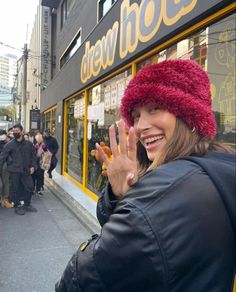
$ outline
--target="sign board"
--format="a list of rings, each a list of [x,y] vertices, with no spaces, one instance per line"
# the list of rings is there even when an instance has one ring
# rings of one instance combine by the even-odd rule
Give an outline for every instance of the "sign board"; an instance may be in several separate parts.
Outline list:
[[[40,129],[40,125],[41,117],[40,110],[38,109],[33,109],[31,110],[30,111],[30,130],[38,130]]]

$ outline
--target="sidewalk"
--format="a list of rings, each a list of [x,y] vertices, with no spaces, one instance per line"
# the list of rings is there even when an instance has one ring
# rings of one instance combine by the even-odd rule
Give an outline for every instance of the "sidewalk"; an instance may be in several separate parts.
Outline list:
[[[46,185],[50,191],[70,209],[81,223],[92,233],[100,233],[100,226],[97,220],[96,215],[96,206],[97,202],[96,202],[86,194],[77,186],[67,178],[61,175],[54,170],[52,179],[49,179],[45,174],[45,181]]]
[[[91,233],[74,215],[46,186],[42,198],[33,194],[32,201],[32,205],[37,208],[38,212],[28,212],[23,216],[16,215],[13,209],[0,208],[0,237],[1,241],[0,248],[0,292],[51,292],[55,291],[54,285],[60,278],[70,258],[80,245],[91,237]]]

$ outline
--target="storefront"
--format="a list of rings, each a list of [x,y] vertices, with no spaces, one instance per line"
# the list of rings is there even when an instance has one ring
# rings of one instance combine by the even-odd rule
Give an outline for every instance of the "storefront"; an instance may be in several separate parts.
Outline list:
[[[47,128],[49,128],[52,134],[54,133],[55,129],[56,112],[57,106],[55,106],[49,109],[44,112],[43,111],[42,118],[42,128],[43,130]]]
[[[125,88],[129,81],[142,67],[168,59],[177,58],[196,60],[210,75],[214,111],[218,127],[217,139],[235,148],[236,121],[235,108],[235,85],[236,13],[236,4],[231,1],[199,1],[195,0],[172,2],[174,1],[132,1],[124,0],[114,5],[114,12],[107,18],[110,22],[100,24],[83,44],[76,55],[80,59],[78,91],[63,100],[64,123],[63,128],[63,143],[62,174],[66,176],[73,181],[96,201],[104,187],[107,179],[102,173],[104,167],[101,162],[97,159],[94,151],[96,142],[109,146],[108,130],[110,125],[120,119],[119,106]],[[45,127],[49,122],[49,112],[52,118],[52,109],[45,112]],[[53,127],[52,122],[49,127]]]

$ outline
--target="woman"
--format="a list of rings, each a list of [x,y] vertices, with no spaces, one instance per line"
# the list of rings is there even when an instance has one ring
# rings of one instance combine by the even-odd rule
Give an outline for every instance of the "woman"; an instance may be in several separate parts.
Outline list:
[[[101,235],[93,238],[81,246],[69,263],[60,281],[56,286],[56,291],[99,291],[156,292],[172,291],[187,292],[212,291],[217,292],[232,291],[236,262],[236,204],[234,178],[235,172],[235,156],[232,151],[214,140],[216,129],[215,121],[211,106],[210,83],[208,76],[196,62],[188,60],[169,60],[144,68],[130,81],[122,100],[121,113],[129,129],[128,140],[126,136],[125,123],[121,120],[118,124],[120,152],[117,146],[115,127],[111,126],[109,132],[113,161],[109,160],[98,143],[97,149],[107,167],[109,185],[105,193],[98,203],[98,219],[102,226]]]
[[[24,138],[26,141],[30,141],[29,133],[24,133]]]
[[[44,194],[40,191],[44,190],[44,169],[41,168],[41,162],[43,153],[47,150],[46,147],[46,146],[43,142],[43,137],[41,133],[37,133],[35,137],[35,141],[36,143],[34,145],[36,151],[37,163],[37,169],[35,173],[33,175],[34,184],[36,189],[36,193],[38,196],[42,196]]]

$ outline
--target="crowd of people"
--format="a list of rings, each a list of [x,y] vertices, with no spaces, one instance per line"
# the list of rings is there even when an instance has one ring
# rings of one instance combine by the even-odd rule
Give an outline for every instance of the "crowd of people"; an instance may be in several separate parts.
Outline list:
[[[52,172],[55,168],[57,164],[56,154],[59,148],[57,140],[51,134],[50,129],[46,129],[42,132],[38,131],[38,130],[32,133],[24,133],[23,128],[20,124],[16,124],[7,131],[0,129],[0,192],[1,206],[7,208],[14,208],[16,214],[23,215],[27,212],[37,212],[37,210],[31,203],[32,195],[34,194],[42,197],[44,189],[44,175],[46,170],[49,178],[52,178]],[[47,153],[49,153],[51,158],[48,167],[43,164],[43,160]]]

